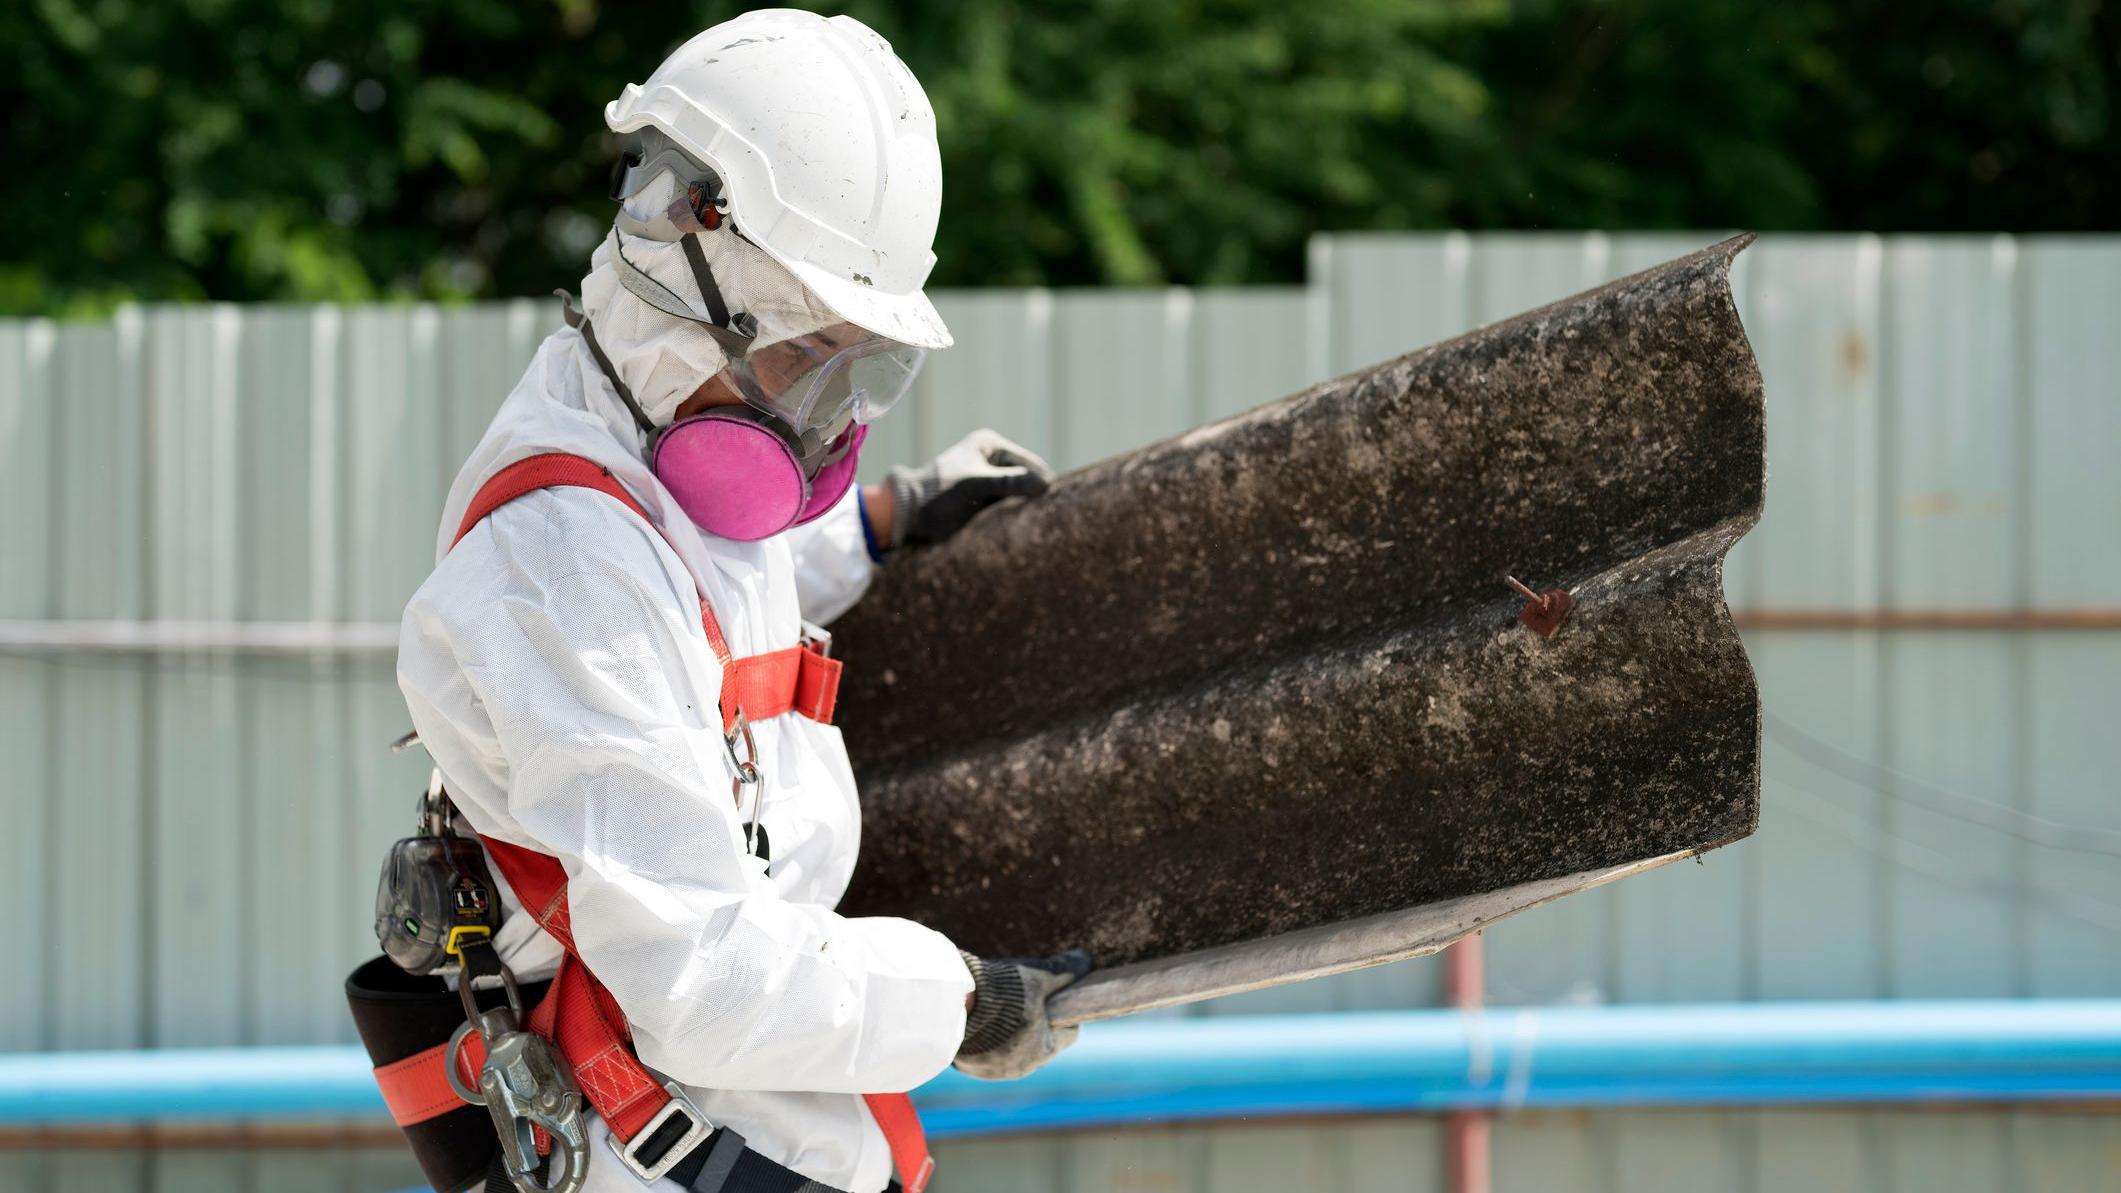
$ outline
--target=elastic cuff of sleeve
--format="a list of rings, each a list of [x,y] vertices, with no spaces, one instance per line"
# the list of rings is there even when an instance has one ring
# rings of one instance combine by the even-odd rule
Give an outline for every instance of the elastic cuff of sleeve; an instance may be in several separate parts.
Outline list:
[[[885,563],[884,550],[879,544],[868,515],[866,505],[866,496],[863,486],[856,485],[857,512],[866,551],[871,561],[878,564]]]

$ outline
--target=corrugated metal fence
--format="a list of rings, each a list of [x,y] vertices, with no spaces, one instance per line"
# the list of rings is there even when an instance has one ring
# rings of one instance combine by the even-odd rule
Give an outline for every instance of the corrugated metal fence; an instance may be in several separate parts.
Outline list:
[[[1744,614],[1769,713],[1764,828],[1754,841],[1526,915],[1490,934],[1490,995],[1499,1002],[2112,994],[2121,988],[2121,812],[2107,696],[2121,663],[2121,238],[1768,237],[1742,259],[1736,283],[1769,392],[1769,515],[1731,560],[1727,591]],[[406,827],[424,767],[383,747],[407,727],[385,651],[364,648],[361,625],[388,625],[427,569],[446,483],[557,312],[544,300],[457,308],[148,308],[93,325],[0,321],[0,612],[17,638],[47,622],[351,623],[348,649],[0,652],[1,923],[0,1049],[348,1040],[337,982],[372,947],[367,914],[379,850]],[[940,296],[960,346],[934,359],[915,398],[871,440],[874,464],[925,457],[974,425],[993,425],[1075,466],[1680,254],[1708,235],[1391,235],[1322,237],[1305,287],[1183,291],[984,291]],[[2079,1189],[2121,1168],[2115,1120],[2080,1115],[1818,1116],[1784,1113],[1522,1116],[1498,1129],[1498,1178],[1509,1188],[1755,1187],[2007,1187],[2045,1171]],[[1426,1188],[1437,1167],[1430,1125],[1395,1122],[1246,1132],[1221,1129],[962,1147],[957,1188]],[[1419,1005],[1437,1001],[1436,966],[1417,962],[1208,1005],[1200,1013]],[[160,1187],[316,1188],[312,1160],[199,1154],[154,1161]],[[1,1159],[66,1189],[128,1186],[145,1161],[81,1155]],[[329,1178],[359,1189],[382,1181],[351,1164]]]

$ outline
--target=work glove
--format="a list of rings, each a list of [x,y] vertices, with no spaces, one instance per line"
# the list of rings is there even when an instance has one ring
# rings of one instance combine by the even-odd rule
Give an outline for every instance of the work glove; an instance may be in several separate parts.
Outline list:
[[[972,1006],[967,1016],[966,1035],[954,1063],[958,1069],[974,1077],[989,1080],[1006,1080],[1022,1077],[1039,1067],[1077,1039],[1079,1027],[1054,1028],[1046,1014],[1047,999],[1088,972],[1093,964],[1089,952],[1076,949],[1049,958],[985,960],[960,952],[976,983]]]
[[[952,536],[984,508],[1008,497],[1032,497],[1043,493],[1054,479],[1054,472],[1042,459],[991,429],[976,430],[920,469],[894,468],[886,480],[894,501],[891,546],[916,546],[940,542]]]

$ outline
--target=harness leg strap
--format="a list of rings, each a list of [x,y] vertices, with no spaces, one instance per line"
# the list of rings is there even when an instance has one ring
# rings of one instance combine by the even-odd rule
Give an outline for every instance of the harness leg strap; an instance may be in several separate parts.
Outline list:
[[[718,1133],[698,1172],[687,1179],[681,1173],[677,1174],[691,1193],[724,1193],[724,1188],[745,1150],[745,1139],[732,1129],[724,1127]]]

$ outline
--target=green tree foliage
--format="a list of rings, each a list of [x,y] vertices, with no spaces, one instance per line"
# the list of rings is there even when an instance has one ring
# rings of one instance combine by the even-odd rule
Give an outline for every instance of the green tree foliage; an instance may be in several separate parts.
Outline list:
[[[886,34],[926,84],[938,110],[947,179],[937,284],[1236,282],[1300,279],[1304,240],[1316,230],[1371,228],[2111,229],[2121,205],[2121,143],[2111,89],[2121,74],[2121,11],[2093,0],[1315,0],[1076,1],[960,0],[945,4],[857,0],[844,8]],[[734,5],[600,5],[594,0],[409,0],[386,8],[322,0],[21,0],[0,10],[7,173],[0,311],[98,310],[121,298],[322,299],[533,294],[574,281],[610,214],[603,192],[612,153],[600,107],[690,33],[738,10]]]

